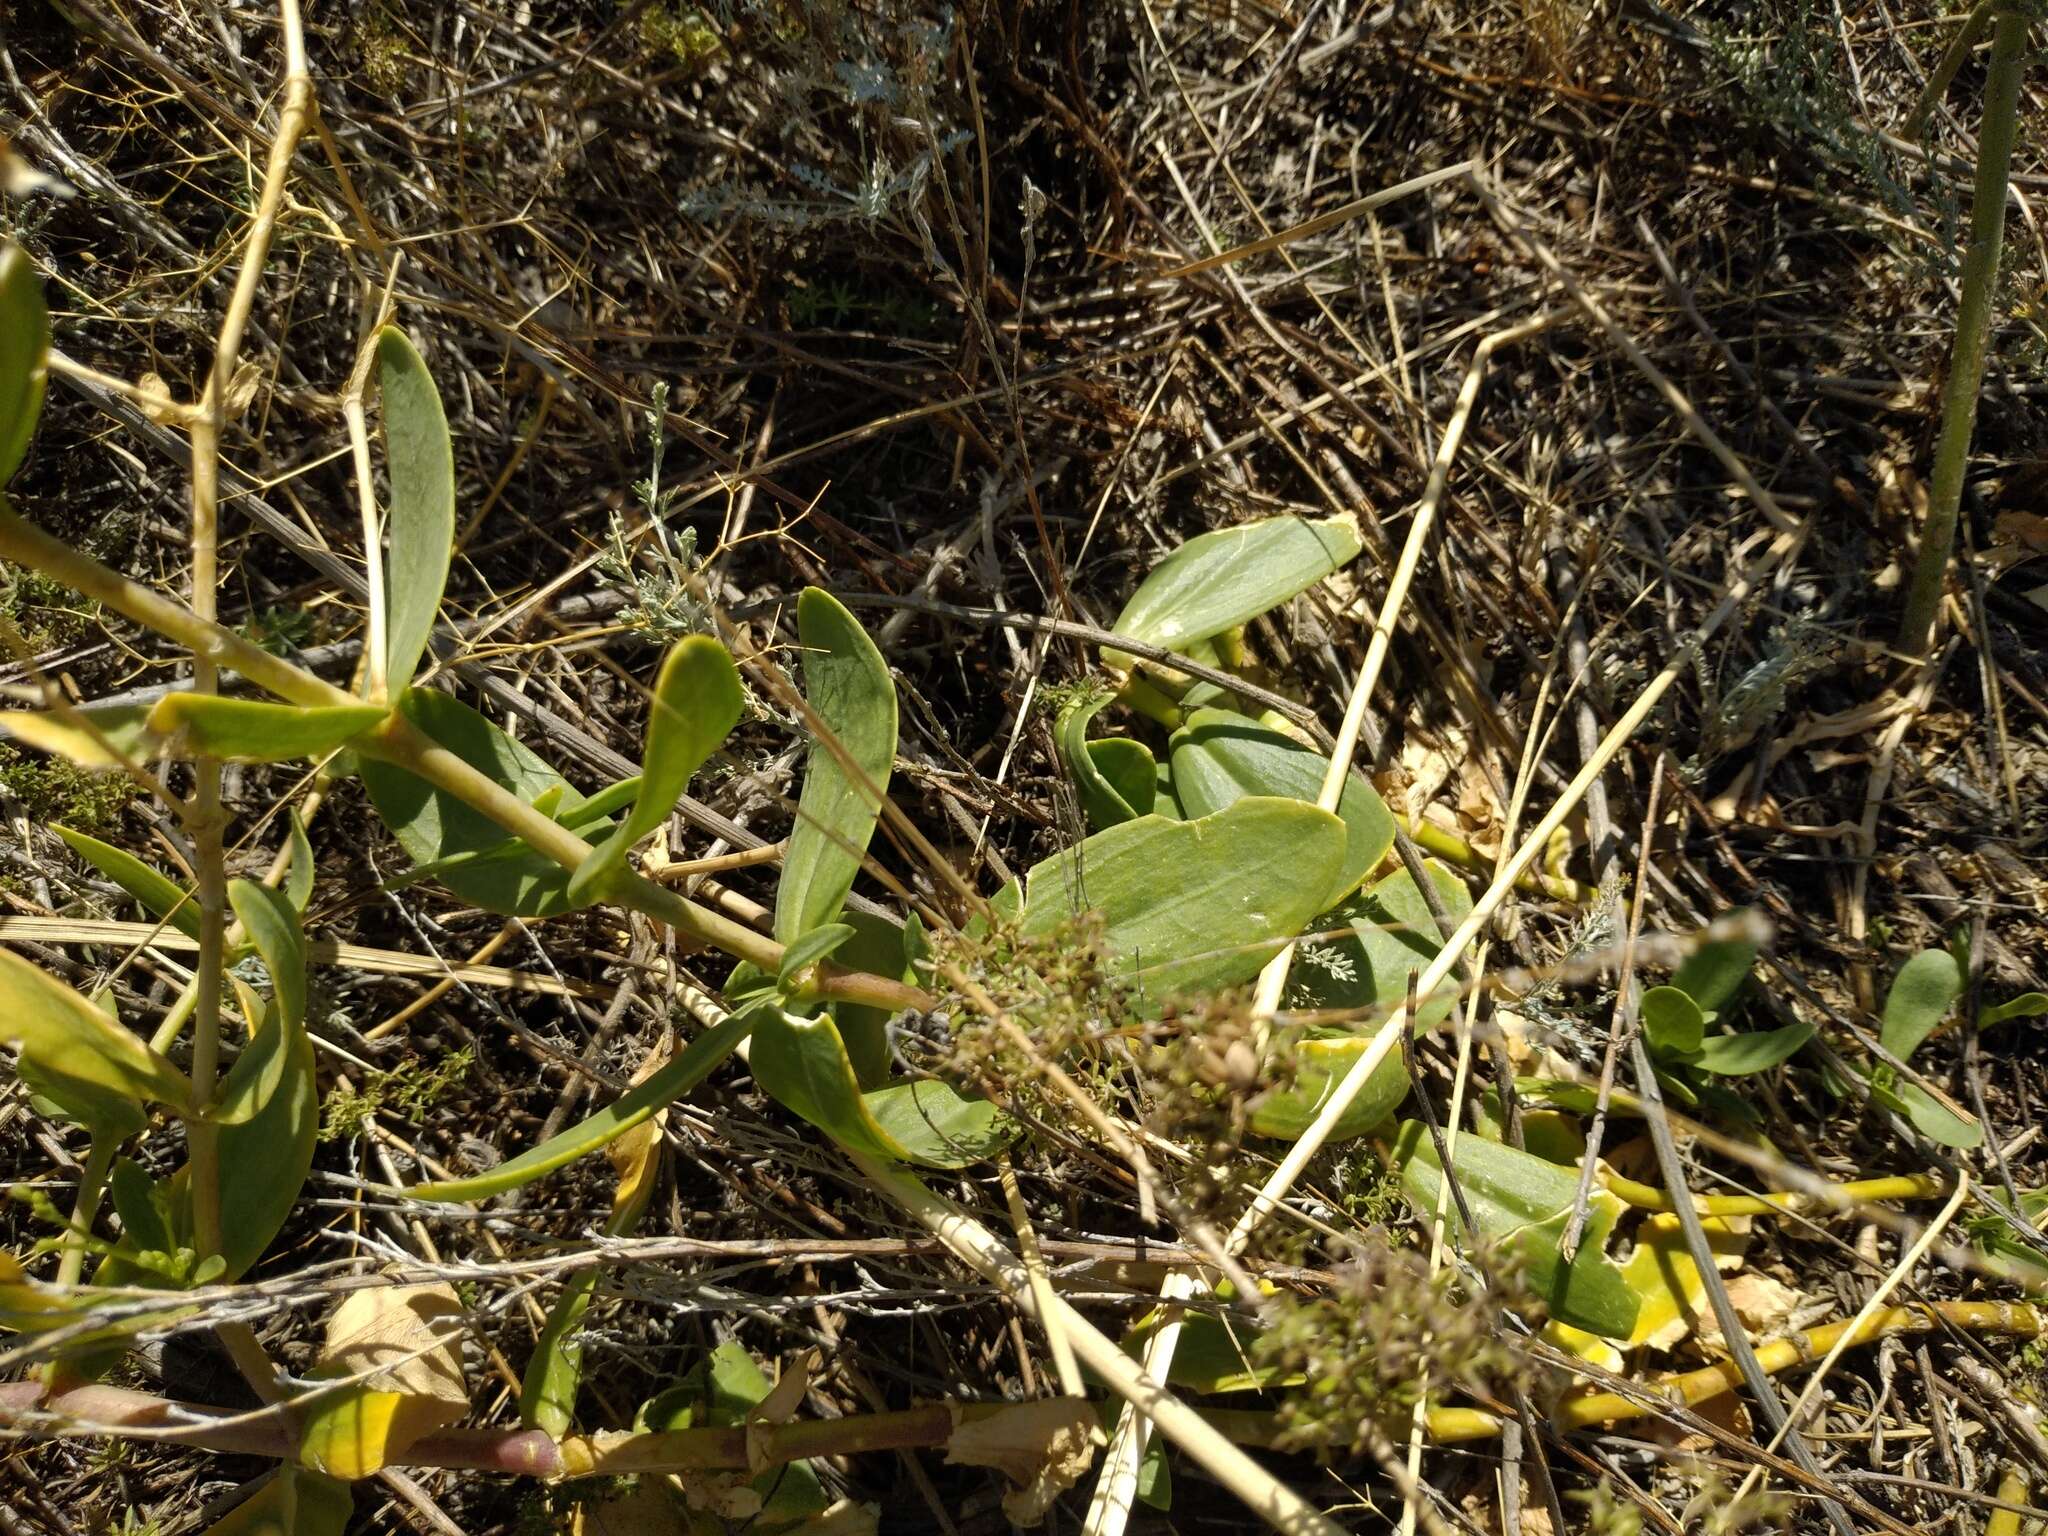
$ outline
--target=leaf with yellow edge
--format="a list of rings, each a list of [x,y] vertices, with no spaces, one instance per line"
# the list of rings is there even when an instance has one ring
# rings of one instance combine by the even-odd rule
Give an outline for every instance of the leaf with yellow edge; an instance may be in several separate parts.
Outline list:
[[[149,726],[150,705],[95,705],[48,711],[0,711],[0,732],[39,750],[63,757],[78,767],[96,770],[118,769],[126,763],[143,763],[156,755],[163,745],[162,737]]]
[[[258,1491],[209,1528],[203,1536],[343,1536],[353,1513],[353,1497],[345,1484],[312,1470],[284,1465]]]
[[[434,1284],[369,1288],[349,1294],[329,1320],[326,1342],[311,1376],[328,1379],[366,1377],[308,1400],[302,1412],[300,1458],[304,1465],[338,1479],[355,1480],[374,1474],[422,1437],[463,1417],[470,1404],[459,1351],[464,1307],[451,1286]]]
[[[1635,1233],[1633,1250],[1621,1269],[1624,1281],[1640,1300],[1636,1323],[1626,1342],[1629,1348],[1670,1349],[1686,1336],[1705,1314],[1707,1288],[1690,1253],[1677,1215],[1655,1212],[1646,1217]],[[1741,1268],[1751,1223],[1748,1217],[1705,1217],[1701,1220],[1718,1269],[1730,1273]]]
[[[190,1106],[191,1082],[167,1059],[126,1030],[88,1000],[12,952],[0,951],[0,1041],[17,1043],[45,1081],[61,1091],[74,1087],[82,1094],[110,1094],[136,1101],[151,1099],[181,1108]]]
[[[386,710],[372,704],[317,707],[184,692],[169,693],[150,710],[149,728],[162,738],[175,738],[182,755],[203,754],[235,761],[260,763],[325,756],[385,718]]]

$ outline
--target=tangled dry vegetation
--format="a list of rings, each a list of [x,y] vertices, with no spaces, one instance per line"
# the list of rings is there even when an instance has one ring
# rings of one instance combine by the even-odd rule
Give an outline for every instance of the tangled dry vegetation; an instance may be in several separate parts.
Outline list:
[[[1008,1151],[910,1182],[734,1055],[610,1151],[464,1204],[410,1196],[429,1181],[477,1180],[600,1112],[742,1000],[729,960],[628,903],[507,917],[420,879],[358,777],[293,761],[219,769],[228,876],[279,876],[299,818],[319,1113],[311,1174],[283,1229],[233,1286],[199,1253],[139,1284],[200,1288],[139,1318],[67,1418],[37,1414],[50,1334],[6,1338],[0,1528],[49,1533],[233,1530],[236,1504],[303,1531],[931,1530],[1236,1528],[1474,1531],[2021,1531],[2048,1471],[2039,1413],[2043,1060],[2027,1000],[2043,974],[2048,279],[2048,74],[2026,78],[1962,530],[1927,659],[1896,650],[1959,301],[1986,49],[1913,121],[1963,17],[1944,6],[1548,0],[922,5],[913,0],[321,1],[304,16],[311,110],[291,125],[278,8],[143,0],[18,0],[0,26],[1,223],[41,280],[56,350],[38,437],[7,493],[27,524],[162,593],[190,595],[193,426],[281,132],[299,134],[223,404],[217,616],[237,636],[343,689],[363,678],[370,591],[347,412],[360,355],[387,302],[446,408],[458,491],[431,678],[591,794],[638,771],[660,661],[714,632],[740,661],[739,721],[637,861],[652,882],[765,936],[819,719],[778,680],[804,672],[798,591],[835,593],[885,660],[898,711],[889,800],[852,918],[920,916],[930,943],[876,1032],[878,1074],[930,1074],[1006,1112]],[[1331,749],[1394,586],[1354,760],[1441,883],[1409,881],[1397,920],[1428,1019],[1435,956],[1463,1000],[1396,1052],[1406,1114],[1316,1149],[1267,1221],[1252,1201],[1400,993],[1354,1001],[1370,937],[1304,944],[1276,1018],[1243,975],[1161,1009],[1099,921],[1019,933],[979,904],[1104,823],[1098,782],[1194,703],[1104,666],[1129,597],[1169,552],[1214,528],[1352,517],[1359,554],[1200,653],[1253,715]],[[153,1035],[194,972],[195,949],[50,828],[60,823],[182,879],[206,859],[168,802],[23,743],[0,745],[0,942]],[[278,1472],[334,1422],[263,1405],[335,1360],[337,1310],[404,1284],[436,1301],[400,1397],[455,1405],[355,1481]],[[156,701],[190,674],[190,654],[46,573],[6,565],[14,701]],[[10,1079],[0,1098],[6,1248],[50,1282],[92,1138]],[[1070,1315],[1143,1354],[1161,1335],[1160,1289],[1189,1302],[1171,1381],[1245,1457],[1226,1465],[1182,1422],[1142,1457],[1110,1367],[1071,1356]],[[161,1111],[123,1150],[144,1190],[186,1161],[184,1122]],[[1030,1265],[1022,1290],[933,1213],[944,1199]],[[1051,1405],[994,1449],[967,1434],[990,1404]],[[86,1247],[132,1243],[139,1212],[118,1184]],[[130,1392],[243,1416],[150,1421]],[[1624,1276],[1630,1312],[1609,1329],[1590,1272]],[[532,1361],[565,1366],[538,1411]]]

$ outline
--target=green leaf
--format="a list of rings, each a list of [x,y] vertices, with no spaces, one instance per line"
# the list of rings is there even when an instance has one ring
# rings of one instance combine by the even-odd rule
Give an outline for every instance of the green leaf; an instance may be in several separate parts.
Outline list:
[[[476,1202],[516,1189],[602,1148],[700,1085],[751,1033],[762,1010],[736,1012],[691,1041],[684,1050],[612,1104],[569,1129],[473,1178],[410,1186],[401,1192],[409,1198],[437,1202]]]
[[[1911,957],[1896,975],[1884,1007],[1880,1039],[1883,1046],[1901,1061],[1908,1061],[1920,1044],[1935,1030],[1964,989],[1964,973],[1953,955],[1943,950],[1929,950]]]
[[[551,916],[576,907],[568,895],[569,871],[521,843],[507,841],[504,830],[487,816],[402,768],[366,756],[358,769],[373,806],[410,856],[419,864],[435,864],[435,877],[459,898],[497,914]],[[554,769],[475,711],[445,693],[412,688],[399,699],[398,711],[437,743],[529,805],[551,790],[557,791],[565,808],[579,807],[583,799]]]
[[[1346,832],[1339,819],[1299,801],[1254,796],[1200,820],[1174,821],[1154,814],[1108,829],[1035,866],[1026,877],[1018,929],[1027,935],[1048,933],[1084,910],[1103,913],[1106,943],[1125,979],[1139,985],[1156,1002],[1176,993],[1203,994],[1248,979],[1316,914],[1343,865]]]
[[[1714,1036],[1704,1039],[1694,1064],[1703,1070],[1718,1076],[1750,1075],[1777,1066],[1795,1054],[1814,1035],[1814,1026],[1800,1020],[1776,1029]]]
[[[170,1252],[176,1246],[163,1190],[138,1164],[126,1158],[118,1158],[113,1165],[109,1186],[115,1210],[122,1224],[124,1244],[143,1251]]]
[[[178,691],[165,695],[151,710],[148,727],[160,737],[177,739],[172,745],[183,755],[208,755],[241,762],[270,762],[323,757],[383,719],[387,711],[372,705],[312,707]]]
[[[775,1100],[846,1147],[867,1156],[937,1168],[959,1168],[983,1159],[1008,1139],[993,1105],[962,1099],[942,1082],[904,1084],[863,1095],[836,1025],[828,1015],[805,1019],[778,1009],[767,1009],[755,1033],[750,1060],[757,1084]]]
[[[1714,1014],[1723,1011],[1735,997],[1752,969],[1757,952],[1756,945],[1746,940],[1709,939],[1700,943],[1678,968],[1669,985],[1691,997],[1703,1013]]]
[[[2048,995],[2037,991],[2022,994],[2006,1002],[1983,1009],[1979,1016],[1979,1028],[1988,1028],[2015,1018],[2037,1017],[2048,1013]]]
[[[741,1345],[729,1340],[718,1345],[681,1379],[641,1407],[634,1426],[641,1432],[666,1432],[698,1428],[737,1428],[746,1424],[752,1412],[767,1399],[773,1384]],[[746,1523],[754,1529],[777,1526],[822,1513],[832,1503],[808,1460],[768,1468],[750,1484],[764,1501],[759,1514]]]
[[[1143,773],[1133,771],[1136,766],[1127,755],[1108,759],[1119,770],[1114,778],[1105,769],[1094,748],[1110,746],[1109,742],[1091,742],[1086,738],[1090,722],[1115,696],[1109,692],[1100,692],[1076,700],[1060,712],[1055,727],[1055,740],[1089,825],[1101,831],[1150,813],[1155,793],[1155,770],[1151,754],[1134,740],[1119,743],[1143,755]]]
[[[196,899],[164,875],[124,851],[68,827],[56,825],[51,828],[79,856],[126,891],[158,918],[166,918],[173,928],[196,940],[200,936],[201,918]]]
[[[1872,1096],[1878,1103],[1908,1119],[1921,1134],[1940,1145],[1960,1149],[1973,1148],[1981,1143],[1985,1134],[1983,1125],[1974,1119],[1959,1115],[1914,1083],[1901,1081],[1886,1082],[1874,1080],[1871,1084]]]
[[[161,751],[164,742],[149,728],[150,705],[87,705],[61,711],[0,711],[0,731],[37,749],[64,757],[77,766],[95,770],[120,768],[126,763],[144,763]]]
[[[1653,1054],[1688,1062],[1700,1052],[1704,1037],[1705,1019],[1701,1004],[1691,995],[1675,986],[1657,986],[1644,991],[1640,1003],[1640,1018],[1646,1044]]]
[[[203,1532],[200,1536],[343,1536],[353,1515],[354,1501],[347,1484],[308,1468],[282,1465],[260,1489]]]
[[[851,969],[911,982],[918,981],[913,962],[923,954],[923,928],[914,914],[903,926],[874,914],[850,912],[843,915],[842,922],[853,929],[853,935],[835,952],[834,959]],[[889,1009],[840,1001],[831,1005],[832,1015],[863,1090],[881,1087],[888,1079],[892,1062],[886,1028],[892,1015]]]
[[[1559,1243],[1576,1198],[1578,1174],[1521,1150],[1468,1135],[1459,1136],[1455,1149],[1457,1176],[1479,1235],[1489,1243],[1511,1247],[1523,1259],[1522,1279],[1545,1301],[1551,1318],[1606,1338],[1629,1338],[1641,1303],[1603,1249],[1621,1205],[1611,1193],[1595,1187],[1580,1246],[1569,1266],[1562,1260]],[[1398,1131],[1393,1157],[1405,1195],[1425,1221],[1437,1211],[1442,1174],[1431,1138],[1419,1121],[1404,1121]],[[1464,1228],[1454,1201],[1446,1201],[1448,1231],[1464,1249]]]
[[[44,396],[50,324],[41,288],[26,253],[11,241],[0,246],[0,486],[4,486],[22,463],[39,417]]]
[[[1125,736],[1091,740],[1087,745],[1087,753],[1097,773],[1106,781],[1122,800],[1140,815],[1160,813],[1178,819],[1178,807],[1171,797],[1170,778],[1165,765],[1156,762],[1151,751],[1141,742]]]
[[[591,1268],[569,1275],[544,1321],[523,1378],[520,1405],[521,1423],[559,1438],[568,1432],[574,1421],[574,1409],[582,1378],[582,1326],[601,1274]]]
[[[870,841],[894,761],[898,729],[897,695],[889,671],[878,650],[852,615],[829,594],[815,587],[805,589],[797,603],[806,700],[824,728],[833,734],[860,773],[852,775],[822,740],[811,747],[795,825],[788,842],[776,904],[772,934],[785,945],[838,917]]]
[[[383,428],[390,485],[390,505],[388,514],[386,676],[393,697],[410,684],[436,622],[452,554],[455,529],[455,475],[451,440],[440,398],[423,360],[403,332],[387,325],[377,336]]]
[[[1308,1009],[1356,1011],[1375,1019],[1405,1001],[1410,976],[1421,972],[1442,949],[1436,924],[1412,878],[1403,870],[1383,878],[1335,914],[1326,914],[1311,925],[1315,931],[1349,926],[1348,935],[1316,946],[1332,958],[1320,964],[1299,955],[1293,970],[1294,1002]],[[1253,1106],[1250,1124],[1256,1135],[1292,1141],[1303,1135],[1376,1033],[1375,1028],[1312,1036],[1296,1043],[1294,1082],[1262,1096]],[[1391,1116],[1408,1093],[1410,1081],[1398,1050],[1383,1059],[1335,1126],[1333,1140],[1368,1134]],[[1426,866],[1453,923],[1470,913],[1472,899],[1461,880],[1432,860]],[[1419,1033],[1444,1019],[1456,1002],[1456,989],[1448,985],[1419,1002],[1412,1028]]]
[[[744,711],[744,691],[730,655],[717,639],[694,634],[677,643],[665,658],[652,694],[644,766],[638,794],[626,821],[599,844],[574,873],[568,887],[569,900],[580,904],[601,898],[624,863],[626,851],[665,822],[695,772],[723,742]]]
[[[302,917],[311,898],[315,876],[315,861],[303,818],[294,806],[289,812],[289,842],[291,858],[285,877],[285,889],[288,901]]]
[[[1230,711],[1196,710],[1172,738],[1171,763],[1176,797],[1188,817],[1200,817],[1222,809],[1247,795],[1280,796],[1317,804],[1330,760],[1281,733]],[[1324,907],[1334,906],[1360,884],[1391,848],[1395,833],[1393,817],[1365,778],[1352,772],[1341,790],[1337,812],[1349,831],[1344,866],[1335,887],[1325,895]]]
[[[782,956],[776,979],[778,987],[787,991],[805,970],[830,956],[855,936],[856,931],[849,923],[835,922],[809,931],[788,945]]]
[[[236,880],[229,887],[230,902],[270,971],[275,1005],[260,1012],[260,1027],[229,1074],[223,1092],[237,1118],[219,1131],[220,1205],[226,1279],[236,1280],[259,1260],[295,1210],[312,1164],[320,1116],[315,1056],[304,1024],[306,1004],[305,947],[298,916],[286,897],[252,882]],[[174,1185],[189,1202],[189,1164],[174,1177]]]
[[[934,1168],[963,1167],[992,1157],[1015,1138],[1016,1128],[987,1100],[963,1097],[950,1084],[934,1079],[919,1079],[890,1085],[861,1095],[870,1116],[888,1138],[902,1149],[901,1159]]]
[[[1357,556],[1363,542],[1355,517],[1347,514],[1318,522],[1285,516],[1214,531],[1185,542],[1154,567],[1111,627],[1117,633],[1177,652],[1245,623],[1301,593]],[[1112,666],[1129,667],[1132,657],[1106,649],[1105,658]]]
[[[191,1104],[192,1085],[172,1063],[112,1020],[91,1002],[14,953],[0,949],[0,1041],[17,1043],[49,1091],[66,1096],[63,1101],[91,1103],[104,1095],[134,1101],[155,1100],[182,1110]]]

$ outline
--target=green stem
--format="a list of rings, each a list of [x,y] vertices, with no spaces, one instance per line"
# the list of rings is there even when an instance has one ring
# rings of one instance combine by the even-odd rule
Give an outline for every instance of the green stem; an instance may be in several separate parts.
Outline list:
[[[1954,539],[1985,365],[2004,229],[2011,159],[2016,135],[2017,108],[2030,21],[2018,6],[2000,12],[1994,34],[1979,137],[1969,243],[1965,255],[1955,337],[1943,394],[1942,415],[1925,521],[1898,639],[1898,650],[1918,658],[1930,645]]]
[[[116,1148],[112,1140],[95,1134],[90,1144],[87,1157],[81,1169],[71,1217],[63,1238],[59,1266],[55,1279],[59,1288],[74,1286],[80,1280],[88,1250],[91,1231],[104,1195]]]

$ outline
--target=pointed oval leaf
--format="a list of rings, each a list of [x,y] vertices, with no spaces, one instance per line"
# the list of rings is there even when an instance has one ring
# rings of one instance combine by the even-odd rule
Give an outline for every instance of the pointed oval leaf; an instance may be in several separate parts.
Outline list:
[[[1581,1242],[1571,1263],[1564,1263],[1558,1245],[1577,1196],[1577,1173],[1515,1148],[1466,1135],[1459,1137],[1454,1153],[1458,1178],[1478,1232],[1486,1241],[1512,1246],[1524,1261],[1523,1279],[1546,1303],[1551,1317],[1604,1338],[1625,1339],[1632,1335],[1641,1303],[1603,1248],[1621,1204],[1610,1192],[1595,1188]],[[1420,1121],[1403,1121],[1392,1154],[1405,1195],[1426,1221],[1436,1213],[1442,1174],[1433,1142]],[[1448,1228],[1462,1247],[1464,1232],[1454,1208]]]
[[[671,648],[658,675],[652,695],[643,771],[631,812],[623,824],[594,850],[573,875],[568,889],[571,901],[586,902],[600,898],[620,869],[631,846],[658,828],[668,817],[692,777],[737,724],[744,709],[745,693],[731,657],[719,640],[694,634]]]
[[[1743,1076],[1767,1070],[1787,1060],[1806,1044],[1815,1032],[1813,1025],[1802,1020],[1775,1029],[1714,1036],[1703,1041],[1694,1063],[1701,1069],[1718,1076]]]
[[[963,1098],[939,1082],[904,1083],[863,1095],[835,1023],[826,1015],[809,1019],[770,1009],[757,1030],[750,1058],[756,1081],[771,1097],[848,1148],[865,1155],[937,1168],[961,1168],[986,1157],[1008,1141],[1010,1132],[993,1105]]]
[[[596,1269],[580,1271],[568,1277],[545,1319],[522,1380],[520,1404],[521,1423],[558,1439],[570,1431],[582,1377],[582,1327],[601,1274]]]
[[[1979,1016],[1979,1026],[1984,1029],[2015,1018],[2037,1017],[2048,1013],[2048,994],[2036,991],[2022,994],[2007,1001],[1984,1009]]]
[[[196,899],[172,880],[124,851],[81,832],[58,824],[51,828],[79,856],[137,900],[156,917],[167,920],[173,928],[196,940],[199,936],[201,918]]]
[[[149,716],[149,728],[189,755],[203,754],[233,761],[258,763],[324,756],[382,720],[387,712],[374,705],[311,707],[182,691],[168,694],[156,703]]]
[[[517,842],[508,842],[503,828],[482,813],[398,766],[365,757],[358,770],[374,807],[416,864],[435,864],[435,877],[457,896],[484,909],[505,915],[548,916],[575,908],[568,895],[569,870]],[[437,691],[412,688],[399,699],[398,711],[437,743],[530,805],[551,789],[559,792],[563,807],[577,808],[583,800],[552,767],[462,702]]]
[[[87,705],[64,711],[0,711],[0,731],[37,749],[64,757],[77,766],[95,770],[120,768],[126,763],[146,763],[162,749],[163,741],[149,726],[149,705]]]
[[[898,730],[898,699],[885,661],[858,622],[835,598],[815,587],[805,589],[798,602],[798,633],[804,649],[803,670],[807,704],[858,769],[856,776],[823,741],[813,745],[777,892],[773,936],[785,945],[838,917],[870,841],[894,761]]]
[[[1701,1005],[1692,995],[1674,986],[1660,986],[1645,990],[1640,1001],[1640,1018],[1647,1046],[1656,1055],[1682,1061],[1690,1060],[1699,1052],[1704,1038],[1705,1020]]]
[[[1355,518],[1348,514],[1318,521],[1282,516],[1196,536],[1165,557],[1138,588],[1112,627],[1114,632],[1177,652],[1243,624],[1301,593],[1354,558],[1364,544]],[[1106,649],[1105,658],[1111,665],[1129,667],[1132,657]]]
[[[1734,999],[1749,975],[1757,955],[1757,944],[1745,938],[1704,940],[1687,956],[1673,976],[1670,985],[1691,997],[1706,1014],[1714,1014],[1725,1010]],[[1734,930],[1738,926],[1731,922],[1725,925]],[[1744,914],[1736,913],[1729,916],[1739,918]]]
[[[608,1107],[545,1142],[473,1178],[412,1186],[401,1191],[409,1198],[438,1202],[464,1202],[482,1200],[520,1187],[604,1147],[695,1088],[748,1037],[761,1013],[750,1010],[734,1013],[690,1042],[683,1051]]]
[[[1929,950],[1913,956],[1898,972],[1885,1003],[1880,1038],[1885,1048],[1902,1061],[1909,1060],[1914,1051],[1937,1027],[1964,990],[1964,975],[1954,956],[1945,950]]]
[[[44,394],[49,340],[48,316],[41,288],[25,251],[9,241],[0,245],[0,486],[4,486],[22,463],[40,414]]]
[[[1198,817],[1220,810],[1246,795],[1281,796],[1318,804],[1330,760],[1283,734],[1241,715],[1222,710],[1198,709],[1172,738],[1171,761],[1175,794],[1187,816]],[[1393,817],[1371,785],[1355,772],[1349,775],[1341,792],[1337,812],[1348,828],[1346,858],[1335,888],[1326,895],[1324,906],[1333,906],[1357,887],[1390,850],[1395,836]]]
[[[154,1100],[183,1110],[191,1104],[191,1084],[171,1062],[109,1018],[91,1002],[15,954],[0,949],[0,1041],[17,1043],[46,1083],[61,1093],[94,1097],[104,1094],[135,1101]]]
[[[1341,820],[1299,800],[1248,797],[1213,815],[1185,822],[1152,815],[1109,829],[1035,866],[1026,877],[1019,927],[1024,934],[1048,933],[1084,910],[1102,911],[1107,944],[1126,977],[1156,1001],[1176,993],[1206,993],[1248,979],[1314,916],[1343,865],[1346,831]]]
[[[455,472],[449,431],[440,398],[423,360],[401,329],[386,326],[377,337],[383,427],[390,488],[388,521],[386,675],[393,697],[410,684],[435,625],[451,559],[455,528]]]
[[[856,931],[851,924],[835,922],[810,931],[787,946],[783,953],[776,977],[777,986],[786,991],[805,970],[832,955],[855,936]]]
[[[285,892],[292,907],[303,917],[311,896],[315,879],[314,858],[303,817],[294,806],[289,812],[289,842],[291,857],[285,876]]]

